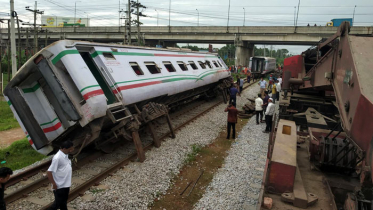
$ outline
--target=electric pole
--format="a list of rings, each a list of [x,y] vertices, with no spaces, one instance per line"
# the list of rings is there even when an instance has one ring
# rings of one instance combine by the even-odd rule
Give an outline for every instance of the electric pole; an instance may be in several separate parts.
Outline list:
[[[17,69],[17,61],[15,37],[15,21],[14,19],[17,15],[15,11],[14,10],[14,0],[10,0],[10,22],[11,26],[10,31],[10,39],[11,51],[12,69],[12,76],[14,77],[16,73]]]
[[[26,10],[30,11],[34,13],[34,23],[32,24],[34,27],[34,55],[38,50],[38,36],[37,38],[38,34],[37,28],[36,26],[40,24],[36,24],[36,19],[37,19],[36,15],[39,14],[43,14],[44,12],[45,11],[41,11],[37,10],[37,1],[35,1],[35,6],[34,10],[32,10],[28,7],[30,6],[26,6]]]
[[[131,7],[132,7],[136,8],[136,12],[135,15],[137,15],[137,20],[135,21],[137,25],[137,36],[139,46],[140,44],[140,38],[141,40],[140,31],[140,25],[142,25],[142,24],[139,19],[141,17],[139,16],[146,17],[146,15],[142,14],[142,12],[138,11],[141,9],[139,8],[146,9],[146,7],[140,3],[139,2],[138,0],[136,1],[138,2],[132,1],[131,2]],[[131,22],[130,23],[131,25]]]
[[[22,53],[21,44],[21,39],[20,28],[19,24],[20,20],[18,19],[18,15],[15,17],[17,17],[17,21],[18,35],[18,68],[22,67],[21,66],[21,62],[22,58],[21,53]]]
[[[131,8],[131,4],[130,0],[128,0],[128,8],[127,15],[128,21],[127,19],[128,29],[128,33],[127,37],[128,41],[128,45],[131,45],[131,11],[132,13]]]

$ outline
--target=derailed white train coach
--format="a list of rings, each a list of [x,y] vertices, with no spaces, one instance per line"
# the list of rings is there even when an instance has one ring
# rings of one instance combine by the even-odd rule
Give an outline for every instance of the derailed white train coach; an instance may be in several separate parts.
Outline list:
[[[33,148],[44,155],[49,155],[56,151],[61,143],[68,139],[73,141],[75,149],[74,153],[77,154],[86,146],[93,143],[98,147],[115,141],[120,135],[126,139],[131,140],[131,132],[137,129],[168,110],[166,106],[178,104],[182,101],[186,101],[199,95],[213,96],[225,91],[229,85],[231,77],[227,67],[221,58],[214,54],[129,46],[104,44],[78,41],[63,40],[54,43],[36,54],[22,66],[15,76],[4,89],[5,98]]]

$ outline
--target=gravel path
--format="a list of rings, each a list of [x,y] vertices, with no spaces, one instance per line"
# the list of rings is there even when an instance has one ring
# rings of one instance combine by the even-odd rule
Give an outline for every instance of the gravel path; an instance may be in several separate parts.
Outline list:
[[[269,135],[262,132],[265,128],[265,124],[256,125],[255,115],[253,116],[243,128],[231,148],[223,166],[214,176],[213,180],[208,187],[204,195],[195,206],[195,209],[250,209],[255,206],[258,201],[263,173],[265,167],[268,141]],[[252,97],[257,94],[259,87],[254,87],[244,93],[245,97],[242,98]],[[245,101],[242,100],[237,102],[240,104]]]
[[[102,182],[100,184],[110,188],[103,191],[88,191],[85,193],[93,197],[92,201],[87,201],[80,197],[71,202],[71,206],[77,209],[147,209],[150,204],[159,196],[165,193],[171,184],[171,180],[178,174],[188,153],[192,151],[191,146],[197,144],[202,146],[207,145],[217,138],[221,130],[225,128],[227,115],[224,111],[226,104],[221,104],[203,116],[197,119],[192,123],[178,131],[175,139],[168,139],[162,143],[161,148],[155,148],[150,151],[146,152],[146,160],[142,163],[133,162],[124,168]],[[248,101],[246,97],[237,97],[237,103],[241,106]],[[252,96],[258,92],[258,87],[248,89],[244,92],[250,92],[252,93],[244,96]]]

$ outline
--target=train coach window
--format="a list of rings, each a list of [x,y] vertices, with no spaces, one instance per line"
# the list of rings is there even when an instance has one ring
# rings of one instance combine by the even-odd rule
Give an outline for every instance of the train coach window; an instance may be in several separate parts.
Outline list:
[[[206,69],[206,68],[205,64],[201,61],[198,61],[199,65],[203,68],[201,69]]]
[[[137,62],[130,62],[130,64],[134,72],[138,75],[144,75],[144,74]]]
[[[166,68],[168,72],[176,72],[175,68],[174,67],[171,62],[167,61],[163,62],[163,63]]]
[[[160,70],[157,65],[153,62],[144,62],[145,65],[148,69],[151,74],[156,74],[160,73]]]
[[[222,67],[221,63],[218,61],[216,62],[218,63],[220,67]]]
[[[178,66],[182,69],[180,70],[187,71],[188,71],[188,69],[185,63],[181,61],[179,61],[177,62]]]
[[[215,62],[217,61],[212,60],[214,61],[212,61],[215,66],[215,67],[219,67],[217,63]]]
[[[194,62],[195,61],[188,61],[189,65],[191,66],[193,70],[197,70],[198,68]]]
[[[103,55],[106,61],[107,60],[116,60],[113,54],[112,53],[104,52]]]
[[[208,65],[211,70],[212,67],[211,62],[207,60],[206,61],[207,66]]]

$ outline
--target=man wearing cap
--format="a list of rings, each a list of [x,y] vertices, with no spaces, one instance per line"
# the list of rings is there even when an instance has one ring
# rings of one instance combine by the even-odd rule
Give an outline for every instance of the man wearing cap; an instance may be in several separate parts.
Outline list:
[[[267,133],[271,131],[272,125],[272,121],[273,115],[275,111],[275,104],[273,103],[273,99],[271,98],[269,98],[268,102],[269,102],[267,107],[266,110],[265,115],[266,127],[265,131],[262,132]]]

